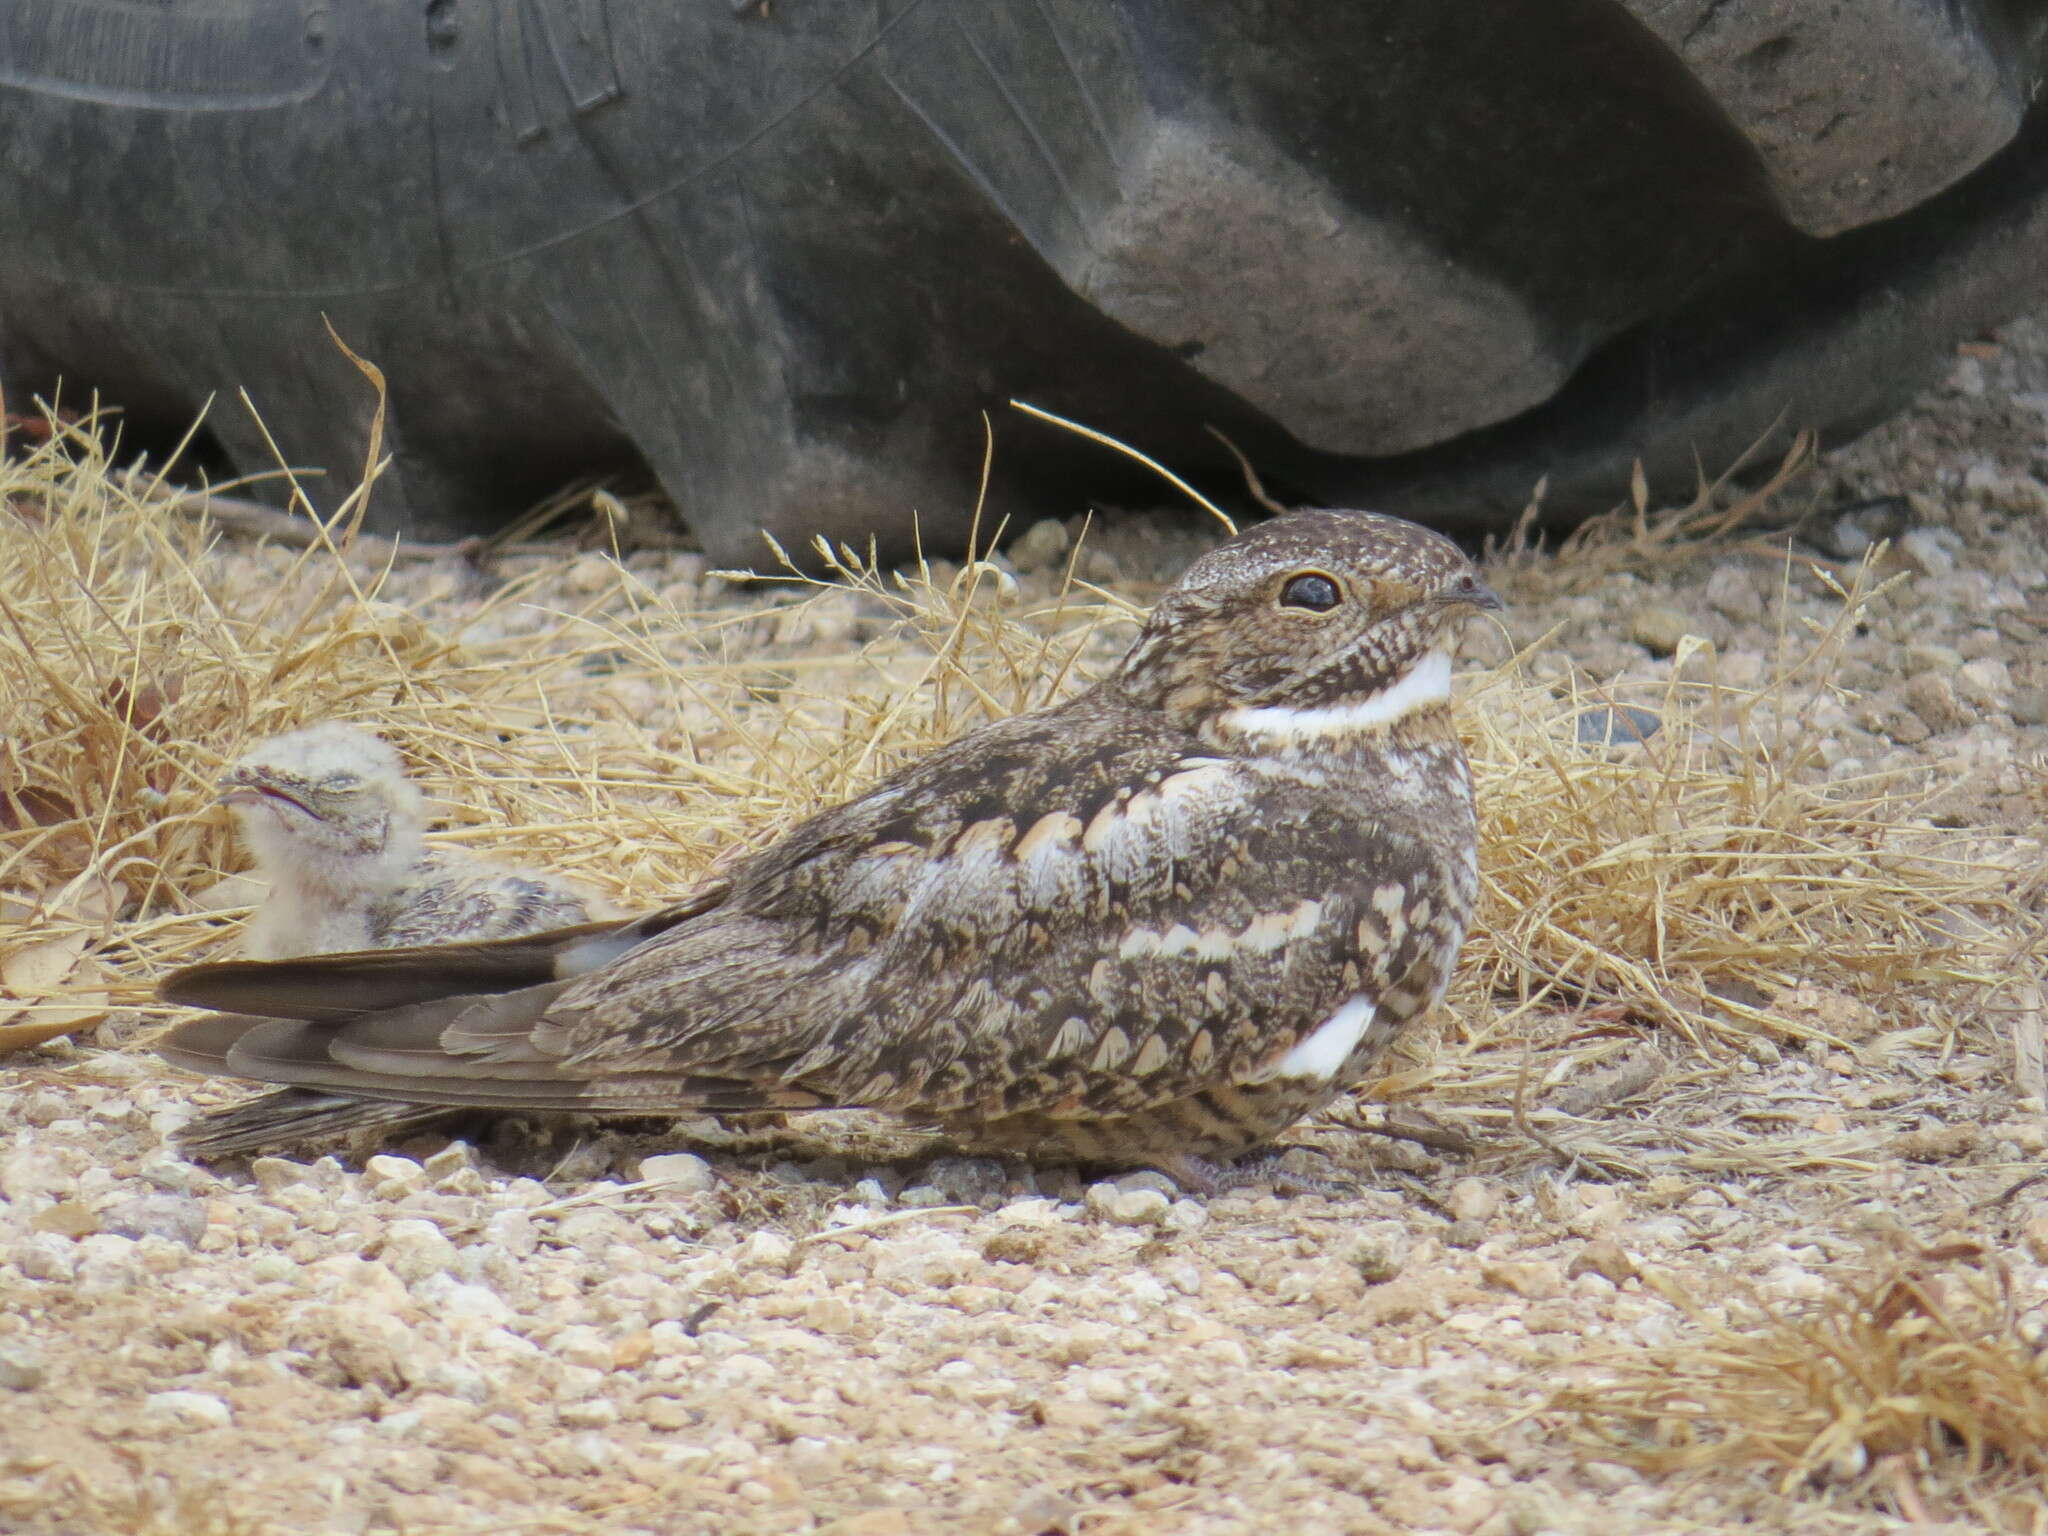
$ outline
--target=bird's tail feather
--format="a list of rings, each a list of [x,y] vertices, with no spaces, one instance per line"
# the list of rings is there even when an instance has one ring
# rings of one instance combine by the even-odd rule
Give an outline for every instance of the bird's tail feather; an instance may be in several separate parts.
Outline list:
[[[444,1106],[369,1099],[286,1087],[206,1114],[177,1133],[180,1147],[190,1156],[210,1159],[267,1152],[282,1148],[345,1140],[373,1133],[380,1139],[433,1125],[459,1113]]]
[[[455,995],[504,993],[584,974],[715,904],[723,892],[715,888],[692,900],[637,919],[591,923],[499,940],[304,956],[284,960],[215,962],[177,970],[158,985],[158,997],[165,1002],[262,1017],[338,1023],[370,1013],[436,1001]]]

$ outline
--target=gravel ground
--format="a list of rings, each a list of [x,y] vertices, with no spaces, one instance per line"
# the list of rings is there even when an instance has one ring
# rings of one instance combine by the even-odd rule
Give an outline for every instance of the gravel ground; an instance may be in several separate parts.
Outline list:
[[[367,1159],[193,1166],[166,1139],[198,1107],[234,1097],[132,1051],[53,1045],[0,1068],[0,1526],[25,1532],[504,1531],[917,1533],[1572,1532],[1768,1527],[1823,1530],[2044,1529],[2048,1499],[1968,1500],[1938,1476],[1780,1486],[1769,1467],[1653,1478],[1589,1454],[1551,1398],[1614,1353],[1667,1347],[1741,1300],[1785,1305],[1819,1296],[1875,1229],[1980,1241],[2003,1255],[2022,1306],[2048,1299],[2048,1187],[1978,1207],[2036,1166],[2048,1144],[2043,1102],[2020,1094],[1997,1021],[1966,1021],[1937,1049],[1759,1049],[1694,1080],[1683,1113],[1737,1134],[1790,1124],[1856,1148],[1826,1172],[1598,1178],[1520,1139],[1464,1157],[1372,1142],[1373,1187],[1339,1198],[1238,1193],[1196,1202],[1150,1173],[1104,1183],[951,1156],[895,1163],[791,1149],[771,1130],[688,1153],[638,1138],[504,1130],[472,1147],[429,1136]],[[2040,838],[2048,793],[2048,321],[2032,319],[1959,350],[1952,376],[1898,421],[1829,458],[1786,499],[1809,551],[1842,562],[1889,536],[1904,584],[1873,607],[1838,676],[1856,694],[1810,712],[1824,774],[1939,781],[1941,826]],[[1525,561],[1504,576],[1537,675],[1655,702],[1690,634],[1710,639],[1726,682],[1765,678],[1787,623],[1826,604],[1806,567],[1721,547],[1577,590],[1571,572]],[[1140,519],[1111,527],[1086,570],[1141,595],[1207,538],[1180,522]],[[1049,530],[1015,557],[1026,569],[1059,541]],[[645,556],[694,581],[693,556]]]

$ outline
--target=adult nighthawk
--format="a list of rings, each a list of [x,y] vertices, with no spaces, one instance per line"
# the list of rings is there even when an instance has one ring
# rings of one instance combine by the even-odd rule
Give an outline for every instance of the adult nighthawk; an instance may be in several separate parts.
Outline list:
[[[1376,514],[1314,511],[1283,515],[1202,555],[1164,596],[1114,672],[1067,702],[980,727],[847,802],[812,817],[659,913],[512,940],[187,969],[164,983],[165,1000],[237,1011],[176,1030],[170,1052],[184,1064],[371,1101],[623,1115],[858,1107],[885,1111],[987,1150],[1161,1169],[1197,1188],[1362,1077],[1397,1032],[1441,996],[1468,924],[1477,885],[1472,780],[1449,713],[1453,647],[1468,615],[1501,605],[1453,543],[1413,524]],[[244,1126],[234,1148],[292,1139],[290,1115]]]

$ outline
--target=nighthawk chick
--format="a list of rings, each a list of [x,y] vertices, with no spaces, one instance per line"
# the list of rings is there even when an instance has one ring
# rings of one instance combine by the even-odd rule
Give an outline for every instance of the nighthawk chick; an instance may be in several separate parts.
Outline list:
[[[991,1150],[1160,1168],[1203,1187],[1220,1161],[1257,1148],[1361,1078],[1400,1029],[1443,992],[1476,899],[1476,838],[1470,775],[1449,714],[1453,648],[1466,617],[1500,604],[1449,540],[1398,519],[1363,513],[1303,512],[1277,518],[1200,557],[1162,599],[1116,670],[1068,702],[982,727],[892,776],[863,797],[815,815],[662,913],[504,942],[298,961],[194,967],[165,983],[165,999],[269,1017],[199,1019],[172,1036],[181,1061],[370,1100],[622,1114],[854,1107],[882,1110]]]
[[[263,740],[237,761],[221,780],[221,801],[230,807],[269,893],[245,929],[244,952],[256,959],[506,937],[581,922],[594,915],[587,896],[563,882],[520,873],[424,846],[425,801],[391,745],[365,729],[330,721]]]
[[[391,745],[367,730],[333,721],[262,740],[241,757],[221,779],[221,793],[269,891],[244,931],[244,953],[261,960],[386,947],[501,938],[585,921],[598,914],[595,902],[571,885],[424,846],[425,801]],[[266,1144],[277,1139],[273,1126],[286,1123],[297,1141],[372,1129],[387,1135],[444,1119],[445,1109],[396,1103],[377,1104],[299,1089],[288,1089],[217,1112],[193,1145],[232,1148],[250,1133]],[[166,1045],[169,1059],[192,1065],[175,1045]]]

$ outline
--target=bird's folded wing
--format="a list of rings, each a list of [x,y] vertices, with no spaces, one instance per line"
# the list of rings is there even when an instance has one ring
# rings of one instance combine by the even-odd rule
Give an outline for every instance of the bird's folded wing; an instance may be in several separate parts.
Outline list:
[[[339,1022],[369,1013],[464,993],[506,992],[593,970],[680,923],[715,907],[727,895],[723,883],[703,888],[686,901],[634,920],[594,922],[498,940],[305,956],[279,961],[234,961],[197,965],[174,972],[158,985],[158,997],[164,1002],[264,1016]]]

